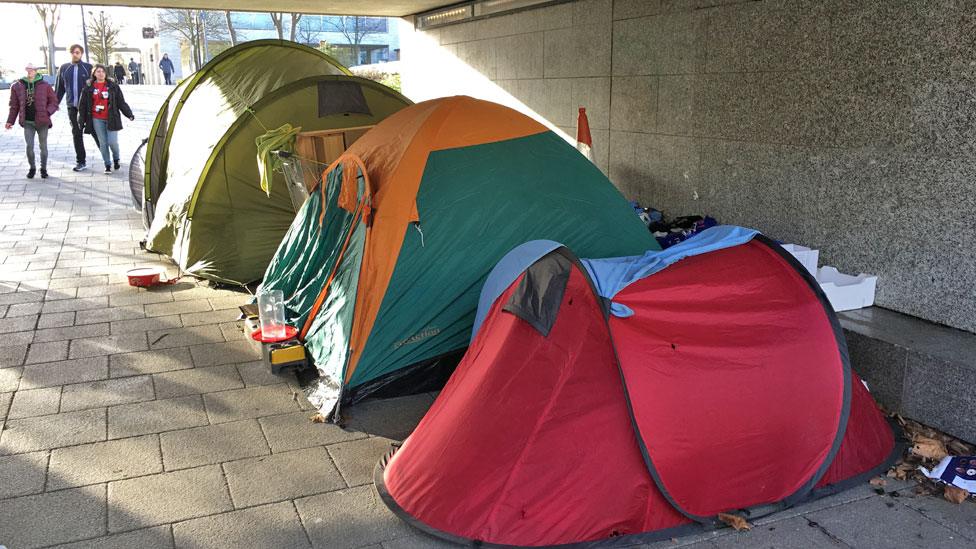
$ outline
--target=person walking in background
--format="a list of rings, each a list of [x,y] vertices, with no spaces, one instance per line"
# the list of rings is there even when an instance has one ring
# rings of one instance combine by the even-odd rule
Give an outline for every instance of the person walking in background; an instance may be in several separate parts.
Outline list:
[[[40,151],[40,174],[42,179],[46,179],[48,175],[46,167],[48,154],[47,143],[48,130],[52,126],[51,117],[58,109],[59,102],[54,90],[42,77],[31,63],[25,67],[26,76],[16,81],[10,88],[10,108],[5,128],[11,129],[16,119],[24,129],[27,157],[29,165],[28,179],[33,178],[36,172],[34,147],[35,135],[38,139]]]
[[[92,65],[81,60],[84,50],[81,45],[75,44],[69,47],[71,62],[62,65],[58,71],[56,81],[56,93],[58,104],[67,95],[68,116],[72,131],[73,142],[76,155],[76,166],[72,169],[77,172],[86,169],[86,154],[83,137],[82,127],[79,122],[78,111],[78,105],[81,91],[85,86],[87,80],[91,77]]]
[[[172,62],[168,56],[168,54],[164,53],[159,63],[159,67],[163,73],[164,77],[165,85],[172,85],[171,78],[172,74],[174,71],[174,67]]]
[[[128,68],[130,76],[130,82],[133,84],[140,84],[140,76],[137,63],[134,60],[134,58],[130,58],[130,61],[128,65]]]
[[[126,72],[121,60],[117,60],[113,68],[114,72],[114,78],[117,84],[122,85],[125,79]]]
[[[85,133],[96,135],[105,168],[105,173],[112,173],[113,165],[116,171],[120,169],[120,154],[118,142],[118,133],[122,128],[121,115],[125,115],[130,121],[134,119],[134,115],[125,100],[120,86],[107,76],[107,68],[100,64],[95,66],[92,78],[82,92],[79,107],[84,123]]]

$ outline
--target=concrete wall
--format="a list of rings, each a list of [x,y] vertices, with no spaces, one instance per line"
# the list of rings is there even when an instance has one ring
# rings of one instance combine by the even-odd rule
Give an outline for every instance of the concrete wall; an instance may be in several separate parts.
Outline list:
[[[671,214],[710,213],[723,222],[756,227],[773,238],[820,247],[823,261],[846,271],[880,274],[877,302],[884,307],[976,332],[976,75],[976,0],[583,0],[404,36],[404,90],[416,99],[460,93],[500,100],[531,113],[572,135],[577,105],[588,107],[598,163],[626,195]]]

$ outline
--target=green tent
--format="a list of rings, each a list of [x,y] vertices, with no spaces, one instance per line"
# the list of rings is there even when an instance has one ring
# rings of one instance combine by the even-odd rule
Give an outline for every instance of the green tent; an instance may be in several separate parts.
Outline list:
[[[157,116],[146,149],[144,192],[145,217],[150,221],[145,248],[171,256],[185,272],[224,283],[245,284],[259,279],[295,215],[291,195],[278,174],[267,195],[261,188],[256,138],[287,124],[301,129],[302,135],[356,128],[355,136],[411,102],[381,84],[349,75],[346,69],[320,51],[287,41],[259,40],[226,50],[184,81],[171,94]],[[341,149],[350,144],[353,134],[339,132]]]
[[[530,239],[568,240],[591,257],[611,257],[638,254],[659,246],[627,202],[602,172],[562,138],[527,116],[500,105],[465,97],[450,97],[416,104],[391,116],[362,137],[334,164],[299,212],[267,270],[261,290],[283,290],[288,322],[297,328],[321,376],[307,391],[312,402],[327,412],[341,401],[353,402],[381,390],[388,395],[426,387],[433,370],[450,370],[449,360],[437,360],[467,347],[482,285],[489,271],[509,250]]]

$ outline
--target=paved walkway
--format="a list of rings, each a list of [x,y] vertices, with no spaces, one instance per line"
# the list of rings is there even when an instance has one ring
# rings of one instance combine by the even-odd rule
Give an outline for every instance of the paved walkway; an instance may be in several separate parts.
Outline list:
[[[0,543],[11,549],[47,547],[111,547],[344,548],[399,549],[448,546],[416,533],[385,510],[371,486],[371,470],[392,439],[403,439],[433,400],[432,394],[365,403],[349,410],[349,429],[309,422],[310,409],[291,378],[271,376],[258,362],[235,319],[247,296],[188,281],[150,292],[126,286],[124,272],[135,265],[170,264],[138,249],[143,232],[138,216],[132,209],[125,176],[129,157],[147,130],[166,88],[125,88],[138,120],[122,132],[123,173],[71,172],[73,154],[65,115],[57,114],[51,137],[50,180],[26,180],[20,131],[0,133]],[[934,498],[915,498],[904,483],[891,486],[880,496],[869,485],[766,519],[747,534],[725,530],[654,547],[972,547],[976,540],[976,506],[954,506]],[[90,150],[90,164],[99,165],[97,151]]]

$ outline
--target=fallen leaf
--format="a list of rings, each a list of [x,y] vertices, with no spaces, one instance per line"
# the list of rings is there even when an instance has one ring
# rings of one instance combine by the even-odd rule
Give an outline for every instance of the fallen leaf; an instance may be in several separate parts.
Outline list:
[[[946,485],[943,496],[947,501],[957,504],[961,504],[969,497],[969,493],[967,490],[950,485]]]
[[[751,530],[751,526],[746,519],[738,515],[725,513],[721,513],[717,516],[722,522],[730,526],[736,531]]]
[[[948,456],[948,451],[945,445],[942,441],[927,437],[920,436],[915,439],[914,444],[911,450],[913,454],[917,455],[924,458],[939,461]]]
[[[878,477],[874,477],[876,478],[872,478],[869,482],[872,486],[881,487],[886,486],[887,482],[884,478]]]
[[[313,423],[324,423],[326,422],[326,418],[321,413],[317,413],[309,418]]]

